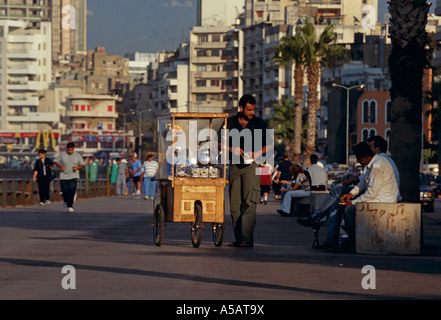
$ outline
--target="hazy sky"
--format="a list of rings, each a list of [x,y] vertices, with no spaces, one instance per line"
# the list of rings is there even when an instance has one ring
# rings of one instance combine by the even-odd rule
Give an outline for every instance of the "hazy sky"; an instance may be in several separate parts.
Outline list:
[[[105,46],[108,53],[122,55],[126,53],[137,51],[144,52],[156,52],[162,50],[174,50],[182,42],[188,39],[189,30],[196,24],[196,0],[88,0],[88,49],[93,49],[98,46]],[[384,14],[387,10],[387,0],[379,0],[379,21],[383,21]],[[432,12],[435,5],[433,4]]]
[[[156,52],[162,49],[173,50],[183,41],[187,40],[190,29],[196,24],[196,0],[88,0],[88,48],[93,49],[98,46],[104,46],[110,54],[123,54],[136,51],[145,52]]]

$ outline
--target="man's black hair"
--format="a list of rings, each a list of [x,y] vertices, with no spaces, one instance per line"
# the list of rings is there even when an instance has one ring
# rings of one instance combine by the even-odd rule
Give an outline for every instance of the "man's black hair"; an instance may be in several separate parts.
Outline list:
[[[388,146],[387,143],[387,142],[385,139],[380,136],[376,135],[369,138],[368,141],[369,142],[373,141],[375,147],[379,147],[381,152],[386,154]]]
[[[317,164],[318,160],[318,156],[316,154],[312,154],[310,157],[310,160],[311,164]]]
[[[251,95],[247,95],[249,94],[245,95],[239,100],[239,106],[243,108],[245,108],[247,104],[254,105],[256,105],[256,99]]]
[[[40,149],[39,151],[38,149],[38,154],[45,154],[48,152],[44,149]]]
[[[353,148],[353,150],[354,154],[358,157],[363,157],[367,156],[374,157],[375,154],[370,147],[366,141],[362,141]]]
[[[67,149],[71,148],[75,148],[75,143],[73,142],[69,142],[66,147]]]

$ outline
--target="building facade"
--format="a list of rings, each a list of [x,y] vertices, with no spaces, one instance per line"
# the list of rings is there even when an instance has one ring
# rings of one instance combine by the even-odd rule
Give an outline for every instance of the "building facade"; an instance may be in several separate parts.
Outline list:
[[[51,33],[50,22],[41,22],[38,27],[28,28],[29,22],[14,20],[0,20],[0,28],[2,36],[0,38],[0,104],[0,132],[7,136],[13,133],[18,140],[14,140],[15,146],[5,146],[10,150],[14,150],[18,147],[24,151],[31,151],[36,144],[37,136],[40,131],[57,131],[60,118],[59,114],[40,104],[40,97],[43,91],[48,89],[51,82]]]

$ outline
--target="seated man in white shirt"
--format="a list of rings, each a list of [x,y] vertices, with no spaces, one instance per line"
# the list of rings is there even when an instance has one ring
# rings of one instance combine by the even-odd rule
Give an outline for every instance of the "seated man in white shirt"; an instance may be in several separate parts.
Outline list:
[[[392,166],[385,157],[374,153],[367,142],[361,142],[353,149],[358,161],[366,168],[366,173],[363,180],[347,194],[343,196],[340,200],[344,209],[345,229],[348,234],[350,244],[355,244],[355,215],[356,209],[355,204],[361,202],[373,202],[396,203],[399,195],[397,180]],[[328,229],[328,239],[322,246],[327,244],[332,246],[338,244],[338,238],[335,240],[335,230],[331,231],[331,224]],[[332,224],[332,228],[339,228],[340,224],[337,220],[338,225]],[[341,222],[341,215],[337,214],[338,218]],[[333,238],[329,236],[330,231]],[[359,195],[356,199],[353,198]]]
[[[328,179],[328,175],[325,169],[324,168],[319,166],[318,163],[318,155],[314,154],[310,156],[310,159],[311,165],[308,169],[309,174],[310,172],[311,180],[311,191],[325,191]]]

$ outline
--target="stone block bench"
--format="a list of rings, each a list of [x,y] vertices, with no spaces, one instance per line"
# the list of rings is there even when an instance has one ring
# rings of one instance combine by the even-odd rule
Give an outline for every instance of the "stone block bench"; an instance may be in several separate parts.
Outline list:
[[[356,203],[356,253],[371,254],[379,254],[416,255],[420,254],[421,250],[422,229],[421,224],[421,205],[418,203],[414,204],[408,203]]]

